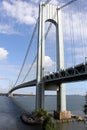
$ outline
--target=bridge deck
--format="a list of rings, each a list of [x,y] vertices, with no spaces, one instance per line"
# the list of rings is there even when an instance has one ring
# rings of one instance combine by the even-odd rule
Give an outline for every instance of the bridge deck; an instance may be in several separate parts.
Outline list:
[[[73,82],[82,81],[87,80],[87,63],[83,64],[84,63],[77,65],[73,67],[68,68],[64,70],[59,70],[61,71],[50,73],[52,74],[46,75],[43,79],[43,80],[46,86],[47,85],[52,85],[57,84],[57,85],[62,83]],[[10,93],[15,90],[18,89],[31,86],[36,86],[37,80],[36,79],[25,83],[23,83],[21,84],[16,86],[9,91],[9,93]]]
[[[80,64],[74,67],[68,68],[65,70],[61,70],[58,72],[51,73],[50,75],[46,75],[44,78],[45,85],[46,84],[57,84],[69,82],[75,82],[80,81],[87,80],[87,64]]]

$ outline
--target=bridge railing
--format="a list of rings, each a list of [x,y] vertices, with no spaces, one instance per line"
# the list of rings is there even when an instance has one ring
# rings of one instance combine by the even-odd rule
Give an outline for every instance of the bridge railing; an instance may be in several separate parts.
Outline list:
[[[65,82],[69,82],[69,78],[71,82],[72,81],[86,80],[87,78],[86,74],[87,76],[87,63],[83,64],[84,63],[80,64],[79,64],[73,67],[68,68],[64,70],[64,68],[62,71],[62,69],[57,72],[54,72],[50,74],[45,76],[44,78],[44,82],[58,82],[59,80],[59,83],[62,82],[60,83]]]

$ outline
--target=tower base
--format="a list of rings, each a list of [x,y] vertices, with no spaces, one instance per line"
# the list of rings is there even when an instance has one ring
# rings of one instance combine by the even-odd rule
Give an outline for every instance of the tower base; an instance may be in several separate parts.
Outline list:
[[[72,118],[71,117],[71,112],[70,111],[66,111],[60,112],[54,111],[54,118],[60,120],[64,120]]]
[[[13,97],[13,93],[9,93],[11,94],[8,94],[8,97]]]

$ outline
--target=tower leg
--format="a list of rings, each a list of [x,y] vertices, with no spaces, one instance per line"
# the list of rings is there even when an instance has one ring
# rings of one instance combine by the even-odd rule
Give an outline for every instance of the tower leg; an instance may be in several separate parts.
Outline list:
[[[45,53],[45,49],[44,45],[45,47],[44,42],[45,38],[44,27],[44,18],[43,7],[45,6],[41,5],[39,7],[39,22],[38,35],[39,33],[38,38],[38,50],[36,51],[38,51],[37,66],[37,79],[36,94],[36,109],[39,108],[43,108],[44,106],[44,84],[42,80],[43,80],[44,74],[44,67]]]
[[[43,85],[41,86],[37,86],[36,95],[36,109],[40,108],[44,108],[44,89]]]
[[[66,111],[66,91],[65,86],[66,85],[62,84],[60,86],[60,109],[61,113],[62,111]]]
[[[62,111],[60,112],[65,111],[66,111],[66,94],[65,85],[63,83],[62,86],[61,84],[57,90],[57,111]]]
[[[63,119],[70,119],[71,117],[71,112],[70,111],[66,111],[66,93],[65,86],[66,85],[63,84],[59,85],[59,89],[57,91],[57,111],[54,111],[54,118],[56,118],[60,120]]]
[[[60,109],[60,87],[58,87],[57,92],[57,110],[59,113]]]

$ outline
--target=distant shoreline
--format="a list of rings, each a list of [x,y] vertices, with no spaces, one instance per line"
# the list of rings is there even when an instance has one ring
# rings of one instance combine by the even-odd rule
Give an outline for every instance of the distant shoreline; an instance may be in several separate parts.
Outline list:
[[[0,93],[0,96],[7,96],[7,93]]]
[[[17,94],[13,93],[13,96],[35,96],[35,94]],[[86,96],[84,95],[74,94],[72,95],[65,95],[68,96]],[[9,94],[5,93],[0,93],[0,96],[7,96]],[[55,96],[57,95],[47,94],[49,95],[44,95],[47,96]]]

